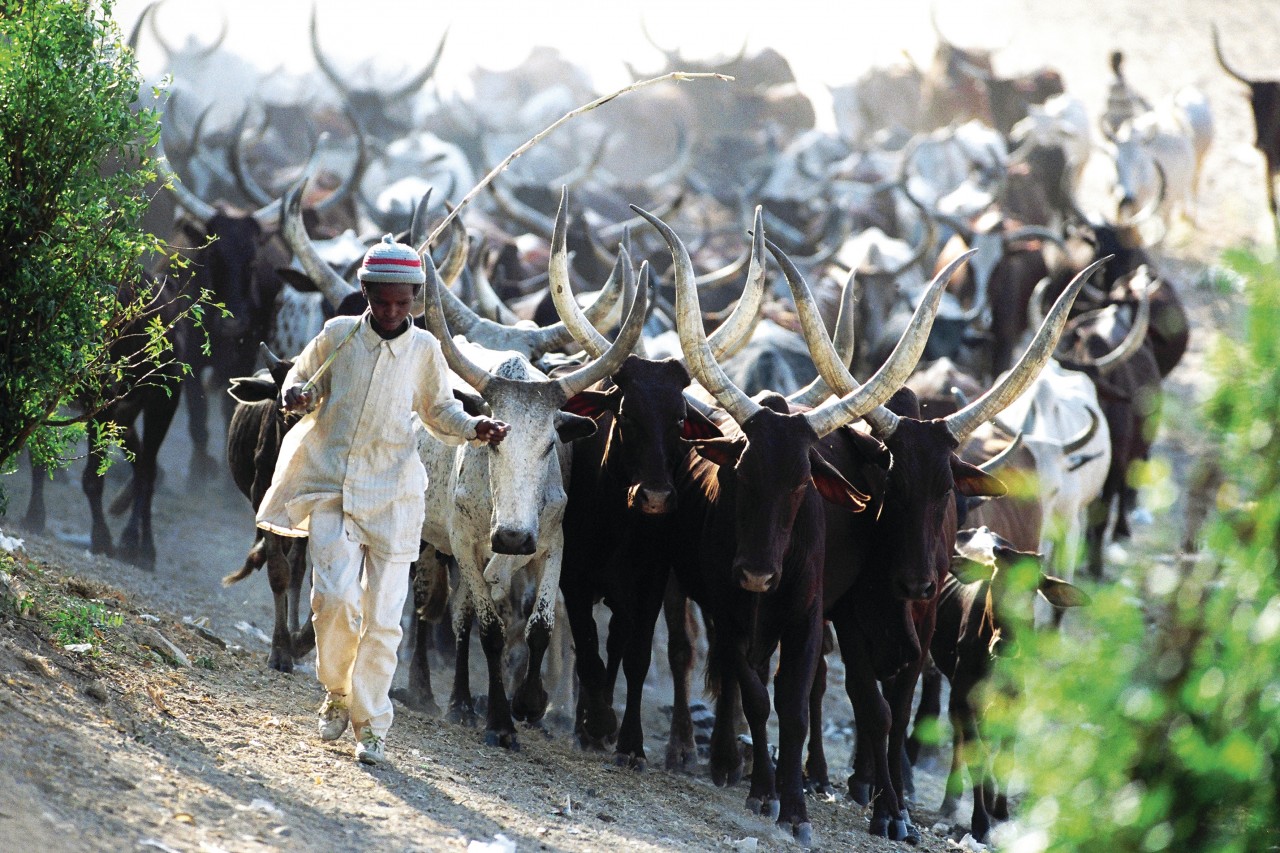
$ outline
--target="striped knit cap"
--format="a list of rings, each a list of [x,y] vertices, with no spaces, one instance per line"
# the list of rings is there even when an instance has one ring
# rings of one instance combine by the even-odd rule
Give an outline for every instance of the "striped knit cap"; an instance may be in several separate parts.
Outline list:
[[[357,275],[360,282],[372,284],[383,283],[405,283],[420,286],[426,282],[421,260],[412,247],[396,242],[391,234],[387,234],[367,251]]]

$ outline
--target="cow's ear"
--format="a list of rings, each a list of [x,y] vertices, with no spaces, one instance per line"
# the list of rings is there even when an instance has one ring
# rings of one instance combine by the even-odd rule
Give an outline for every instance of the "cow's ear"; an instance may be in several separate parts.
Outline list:
[[[953,555],[950,568],[951,573],[963,584],[967,584],[979,581],[991,581],[995,573],[995,567],[989,564],[958,555]]]
[[[560,410],[575,415],[595,420],[608,413],[616,414],[621,401],[621,390],[615,387],[607,391],[586,390],[578,393],[563,404]]]
[[[268,400],[274,400],[277,396],[278,390],[274,381],[266,377],[251,376],[247,377],[231,377],[228,389],[228,394],[238,401],[246,403],[250,403]]]
[[[812,479],[820,495],[829,502],[855,513],[864,511],[872,497],[861,492],[851,484],[847,480],[838,470],[824,459],[815,450],[810,450],[809,456]]]
[[[1059,608],[1064,608],[1087,605],[1091,603],[1091,599],[1084,591],[1064,580],[1046,575],[1041,575],[1037,591],[1051,604]]]
[[[719,438],[724,436],[721,430],[704,414],[691,406],[686,405],[685,419],[681,429],[681,438],[692,441]]]
[[[307,274],[291,267],[276,267],[274,271],[280,279],[300,292],[309,293],[319,292],[317,286]]]
[[[975,466],[961,460],[953,454],[951,458],[951,467],[956,489],[958,493],[967,497],[997,497],[1005,495],[1007,491],[1005,484],[997,478]]]
[[[554,427],[561,441],[566,444],[593,435],[596,431],[596,422],[590,418],[583,417],[564,411],[557,411],[554,420]]]
[[[702,439],[694,442],[694,448],[699,455],[711,462],[722,467],[734,467],[746,446],[745,438],[731,438],[717,437],[719,438]]]
[[[486,416],[490,414],[489,407],[481,395],[466,389],[453,388],[453,396],[462,403],[464,411],[471,417]]]

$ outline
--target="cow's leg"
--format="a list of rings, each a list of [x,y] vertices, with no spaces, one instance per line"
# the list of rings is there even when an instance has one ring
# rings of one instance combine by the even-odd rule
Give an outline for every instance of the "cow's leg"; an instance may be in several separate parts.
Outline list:
[[[312,651],[316,644],[313,621],[309,618],[303,619],[301,608],[301,594],[306,575],[308,538],[294,538],[287,541],[287,548],[289,571],[288,603],[288,621],[292,642],[293,655],[296,662]]]
[[[548,707],[548,694],[543,683],[542,667],[555,625],[555,611],[558,597],[562,547],[553,543],[546,555],[542,567],[535,561],[529,568],[539,580],[533,611],[525,626],[525,635],[529,653],[529,661],[523,681],[517,689],[512,701],[512,715],[523,722],[536,723],[542,720]]]
[[[454,678],[447,716],[448,721],[474,727],[476,721],[475,705],[470,686],[470,637],[474,619],[474,609],[471,603],[469,590],[465,582],[460,582],[452,600],[454,641]]]
[[[774,705],[778,716],[779,738],[778,762],[776,781],[779,808],[777,820],[779,826],[790,831],[802,846],[810,846],[812,842],[812,828],[807,814],[802,766],[805,743],[809,732],[812,693],[818,662],[822,655],[823,619],[815,612],[788,625],[782,634],[774,694]]]
[[[712,650],[707,664],[708,678],[716,687],[715,717],[710,746],[710,771],[713,783],[720,787],[735,785],[743,777],[743,759],[738,745],[735,728],[739,712],[739,688],[733,664],[735,651],[731,645],[727,645],[723,638],[727,632],[721,629],[713,641]]]
[[[99,442],[102,428],[109,418],[105,417],[94,418],[90,426],[90,444],[87,462],[82,475],[82,488],[89,502],[92,522],[91,533],[91,552],[100,554],[112,555],[114,551],[110,532],[103,509],[104,475],[100,474],[99,470],[104,454]]]
[[[906,745],[907,758],[911,766],[917,766],[920,757],[927,745],[929,752],[936,752],[938,740],[938,722],[941,711],[941,693],[942,673],[930,658],[921,675],[921,699],[915,715],[913,728]]]
[[[949,709],[956,735],[956,753],[962,757],[957,761],[953,761],[954,780],[950,775],[947,782],[948,791],[961,785],[960,766],[967,764],[972,782],[973,812],[971,823],[971,832],[974,838],[984,844],[988,842],[991,823],[987,795],[991,788],[988,773],[988,765],[977,728],[975,710],[970,699],[974,685],[958,679],[953,688]]]
[[[742,698],[742,706],[752,741],[752,760],[751,783],[745,806],[749,812],[777,819],[779,812],[779,804],[775,768],[769,749],[768,730],[769,705],[767,663],[762,666],[752,666],[747,659],[747,651],[744,644],[734,650],[738,653],[733,664]]]
[[[136,453],[133,468],[133,491],[132,512],[121,537],[121,548],[126,559],[146,569],[154,569],[156,552],[152,528],[152,506],[158,478],[158,455],[179,404],[177,392],[171,395],[155,389],[144,392],[141,404],[143,428],[140,447]]]
[[[891,780],[901,818],[900,822],[895,821],[890,827],[890,840],[905,840],[912,844],[919,844],[921,834],[912,823],[906,805],[906,777],[905,744],[915,690],[928,653],[928,649],[936,624],[936,607],[929,606],[914,623],[920,651],[889,683],[889,700],[891,711],[891,723],[888,751]]]
[[[431,682],[429,652],[434,624],[440,621],[446,607],[449,589],[449,565],[453,558],[428,546],[411,567],[411,586],[413,594],[414,639],[410,662],[407,688],[393,690],[393,698],[411,708],[429,716],[438,716],[441,710],[435,700]]]
[[[482,549],[477,548],[471,553],[455,552],[463,579],[468,588],[468,598],[480,631],[481,645],[485,655],[488,674],[488,689],[485,740],[487,745],[504,747],[515,751],[519,749],[509,701],[504,684],[502,665],[506,642],[504,622],[490,594],[489,583],[485,580],[484,571],[487,556]]]
[[[29,453],[31,471],[29,503],[22,524],[25,529],[34,533],[44,533],[46,524],[46,506],[44,498],[45,481],[49,478],[49,473],[37,465]]]
[[[203,363],[192,361],[192,372],[184,381],[182,394],[185,398],[188,417],[188,429],[192,447],[188,470],[188,489],[202,489],[215,474],[216,465],[208,450],[209,443],[208,414],[208,402],[204,379]]]
[[[665,580],[661,575],[647,578],[636,585],[634,594],[635,610],[626,621],[625,637],[626,641],[623,664],[627,685],[626,705],[619,734],[615,759],[616,763],[640,770],[647,768],[642,719],[643,688],[651,661],[654,629],[667,585]]]
[[[1087,521],[1085,533],[1087,556],[1086,564],[1090,576],[1096,579],[1102,579],[1104,562],[1103,551],[1106,529],[1110,514],[1111,496],[1105,489],[1103,495],[1091,503],[1087,511]]]
[[[888,744],[891,722],[890,705],[883,695],[870,662],[870,651],[849,608],[840,607],[833,615],[832,620],[846,670],[846,690],[854,710],[857,736],[854,772],[848,783],[849,796],[857,802],[873,805],[869,831],[873,836],[889,837],[891,823],[902,820],[890,776],[888,757]]]
[[[831,784],[822,733],[823,729],[823,716],[822,705],[825,694],[828,669],[825,655],[834,650],[834,638],[829,624],[824,624],[821,647],[818,654],[809,699],[809,749],[805,767],[805,792],[813,793],[831,802],[835,800],[835,790]]]
[[[284,538],[266,531],[263,543],[266,556],[268,578],[274,601],[274,623],[271,648],[268,663],[271,668],[284,673],[291,673],[294,668],[294,659],[293,637],[290,629],[289,608],[289,595],[292,569],[287,551],[289,543]]]
[[[693,665],[693,623],[688,601],[673,574],[668,579],[664,592],[663,609],[668,635],[668,659],[673,685],[673,704],[671,726],[665,758],[665,767],[669,770],[688,770],[697,764],[697,751],[690,709],[690,682]]]
[[[575,724],[575,736],[581,749],[604,750],[607,743],[616,733],[618,721],[612,705],[612,698],[606,689],[605,666],[600,656],[598,631],[594,617],[592,595],[579,583],[567,584],[562,590],[567,616],[575,647],[575,670],[580,683]]]

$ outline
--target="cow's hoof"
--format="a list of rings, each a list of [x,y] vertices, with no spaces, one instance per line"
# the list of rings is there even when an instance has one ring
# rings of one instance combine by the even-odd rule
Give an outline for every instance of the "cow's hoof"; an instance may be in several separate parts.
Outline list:
[[[615,754],[614,759],[614,764],[619,767],[624,767],[639,772],[644,772],[647,768],[647,759],[643,752],[637,753],[626,753],[620,752]]]
[[[743,777],[742,765],[737,765],[723,768],[712,767],[711,772],[712,780],[715,785],[719,787],[723,787],[736,785]]]
[[[146,571],[155,571],[156,554],[154,549],[132,543],[122,541],[117,554],[118,558]]]
[[[749,813],[762,816],[776,821],[780,813],[780,803],[776,798],[767,796],[763,797],[753,795],[747,798],[745,806]]]
[[[813,844],[813,833],[812,824],[807,821],[796,823],[791,826],[791,833],[797,843],[803,847],[811,847]]]
[[[679,744],[671,741],[667,748],[664,763],[666,770],[674,772],[689,772],[697,766],[697,753],[696,746],[689,744]]]
[[[889,821],[887,838],[893,841],[903,841],[909,844],[918,845],[921,841],[921,836],[918,830],[907,816]]]
[[[420,692],[402,688],[394,688],[390,693],[390,697],[410,709],[428,717],[435,718],[441,716],[441,709],[431,696],[423,696]]]
[[[512,752],[520,752],[520,745],[514,731],[501,731],[489,729],[484,734],[485,745],[504,748]]]
[[[291,674],[294,669],[294,659],[292,654],[286,650],[273,648],[268,656],[268,667],[285,674]]]
[[[873,816],[870,820],[868,831],[871,836],[889,838],[889,826],[890,820],[886,817]]]
[[[593,737],[585,731],[578,731],[575,735],[575,739],[579,748],[584,751],[589,752],[608,752],[610,744],[606,738],[601,738]]]
[[[529,723],[538,723],[544,716],[548,706],[548,696],[545,690],[529,688],[517,691],[512,701],[512,716],[517,720]]]
[[[870,788],[869,784],[857,781],[851,776],[847,784],[847,798],[864,807],[870,803]]]
[[[473,706],[469,704],[456,703],[450,705],[446,718],[448,722],[471,728],[477,727],[478,719],[476,711]]]
[[[806,793],[824,802],[836,802],[836,788],[826,779],[817,781],[811,780],[806,780],[805,785],[805,789]]]

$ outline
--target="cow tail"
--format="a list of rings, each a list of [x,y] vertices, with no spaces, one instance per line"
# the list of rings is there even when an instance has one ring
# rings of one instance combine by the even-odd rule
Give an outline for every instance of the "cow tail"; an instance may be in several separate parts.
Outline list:
[[[246,558],[244,565],[238,570],[223,577],[221,582],[223,586],[230,586],[249,577],[255,571],[261,568],[266,563],[265,541],[260,537],[255,543]]]

